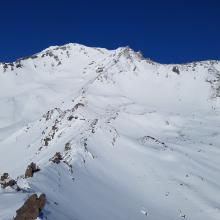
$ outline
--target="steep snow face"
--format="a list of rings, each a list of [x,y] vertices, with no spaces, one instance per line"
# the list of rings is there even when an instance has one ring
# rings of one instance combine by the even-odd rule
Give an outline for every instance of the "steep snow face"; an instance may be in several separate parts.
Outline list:
[[[220,61],[206,61],[180,65],[163,65],[147,60],[129,48],[120,48],[110,51],[98,48],[89,48],[75,43],[59,47],[51,47],[31,57],[9,64],[0,64],[0,112],[0,156],[0,173],[9,172],[12,177],[17,179],[17,183],[21,189],[19,193],[12,189],[0,189],[0,219],[5,220],[11,219],[27,197],[33,192],[46,193],[48,202],[39,219],[75,219],[84,220],[91,219],[122,220],[145,219],[156,220],[185,219],[216,220],[220,219],[220,164],[219,160],[220,152],[219,112],[220,102]],[[23,175],[27,165],[34,161],[42,169],[32,178],[24,179]],[[50,160],[59,151],[63,160],[57,165]]]

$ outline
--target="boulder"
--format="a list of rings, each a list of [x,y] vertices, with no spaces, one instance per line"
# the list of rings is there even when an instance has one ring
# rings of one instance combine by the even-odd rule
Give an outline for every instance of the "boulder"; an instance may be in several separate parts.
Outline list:
[[[38,199],[38,197],[37,194],[32,194],[25,202],[22,207],[17,210],[16,213],[16,218],[15,216],[14,220],[35,220],[40,214],[40,213],[44,207],[46,203],[46,196],[45,194],[41,194]]]
[[[33,174],[39,171],[40,171],[40,169],[36,164],[32,162],[30,165],[29,164],[25,172],[25,178],[33,177]]]
[[[41,211],[44,207],[46,203],[46,195],[45,194],[41,194],[39,197],[38,201],[39,203],[39,210]]]

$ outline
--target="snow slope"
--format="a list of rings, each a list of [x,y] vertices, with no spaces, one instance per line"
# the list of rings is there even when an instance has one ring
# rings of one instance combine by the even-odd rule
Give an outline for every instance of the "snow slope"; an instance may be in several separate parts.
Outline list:
[[[13,63],[0,63],[0,173],[9,172],[12,177],[17,179],[21,192],[8,188],[0,190],[0,220],[10,220],[29,195],[34,192],[47,194],[47,203],[40,219],[67,220],[71,219],[86,220],[90,219],[121,220],[127,219],[172,220],[184,219],[197,220],[220,220],[220,128],[219,118],[220,96],[220,61],[205,61],[179,65],[163,65],[144,58],[138,53],[127,47],[110,51],[102,48],[91,48],[75,43],[62,46],[51,47],[31,57],[19,60]],[[34,161],[42,169],[32,177],[24,180],[23,176],[27,165]],[[59,164],[54,164],[50,160],[56,152],[61,152],[64,160]]]

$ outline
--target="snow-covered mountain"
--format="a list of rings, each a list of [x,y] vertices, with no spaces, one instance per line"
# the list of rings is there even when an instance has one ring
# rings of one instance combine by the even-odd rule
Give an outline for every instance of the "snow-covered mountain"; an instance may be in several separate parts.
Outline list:
[[[206,61],[190,63],[182,65],[163,65],[144,58],[141,54],[127,47],[114,50],[108,50],[101,48],[91,48],[77,44],[68,44],[63,46],[51,47],[39,53],[12,63],[0,63],[0,174],[7,173],[16,180],[19,191],[12,187],[1,187],[0,192],[0,220],[9,220],[16,216],[16,212],[32,193],[46,193],[47,202],[38,219],[61,220],[95,220],[99,219],[110,220],[176,220],[180,219],[195,220],[220,220],[220,61]],[[32,161],[41,169],[31,178],[24,178],[25,170]],[[58,162],[54,162],[54,154],[60,155]]]

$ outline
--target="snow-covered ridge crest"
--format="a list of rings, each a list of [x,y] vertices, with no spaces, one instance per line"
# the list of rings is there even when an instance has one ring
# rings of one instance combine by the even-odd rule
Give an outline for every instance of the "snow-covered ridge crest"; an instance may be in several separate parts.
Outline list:
[[[26,60],[31,59],[33,60],[38,58],[42,58],[46,56],[52,57],[53,58],[58,59],[57,55],[61,53],[62,55],[66,50],[67,56],[66,58],[70,58],[69,53],[71,51],[76,54],[81,53],[85,55],[91,55],[89,56],[96,54],[93,52],[97,51],[103,54],[106,54],[112,56],[117,56],[119,57],[124,56],[128,58],[135,57],[138,59],[141,59],[153,64],[157,64],[159,65],[161,64],[160,63],[153,61],[152,60],[148,58],[144,58],[141,52],[140,51],[136,52],[128,46],[124,47],[119,47],[118,49],[112,50],[108,50],[104,48],[92,47],[90,47],[75,43],[70,43],[60,46],[51,46],[47,48],[40,52],[30,56],[20,58],[13,62],[0,62],[0,66],[4,66],[4,71],[6,71],[8,66],[12,68],[10,69],[15,69],[11,67],[13,67],[17,68],[21,68],[22,64]],[[191,67],[193,68],[197,66],[197,65],[201,65],[206,67],[216,65],[218,65],[220,61],[216,60],[209,60],[205,61],[199,61],[182,64],[162,64],[161,65],[174,66],[183,67],[181,68]],[[55,52],[58,51],[57,53]]]

